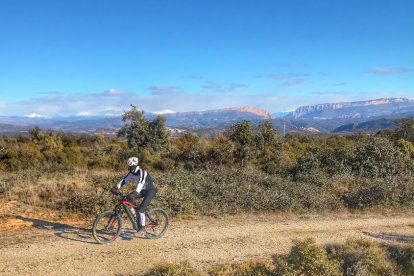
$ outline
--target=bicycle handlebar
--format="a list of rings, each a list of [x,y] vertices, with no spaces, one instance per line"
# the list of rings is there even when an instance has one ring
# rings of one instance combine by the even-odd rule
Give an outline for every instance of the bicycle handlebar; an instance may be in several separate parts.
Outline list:
[[[122,198],[127,197],[127,195],[123,195],[121,192],[117,191],[111,191],[111,192],[114,196],[118,196]]]

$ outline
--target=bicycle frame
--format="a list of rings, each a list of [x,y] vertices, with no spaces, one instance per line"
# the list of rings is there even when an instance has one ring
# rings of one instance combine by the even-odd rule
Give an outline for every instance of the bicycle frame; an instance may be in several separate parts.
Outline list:
[[[128,218],[131,222],[135,230],[139,230],[138,229],[137,219],[134,216],[130,210],[130,207],[135,208],[136,206],[132,203],[125,199],[120,199],[118,204],[115,208],[114,210],[115,214],[120,216],[121,218],[123,212],[126,212]]]

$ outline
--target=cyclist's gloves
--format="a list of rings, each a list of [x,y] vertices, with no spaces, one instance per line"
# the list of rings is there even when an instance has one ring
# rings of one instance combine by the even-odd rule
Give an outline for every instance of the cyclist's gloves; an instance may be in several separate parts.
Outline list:
[[[134,198],[135,199],[139,197],[138,193],[134,191],[135,192],[130,192],[132,193],[128,194],[126,199],[131,202],[134,202]]]

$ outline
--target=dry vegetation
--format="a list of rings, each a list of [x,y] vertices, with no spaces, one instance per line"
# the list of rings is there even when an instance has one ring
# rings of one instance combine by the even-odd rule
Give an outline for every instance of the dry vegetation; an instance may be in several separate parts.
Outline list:
[[[290,252],[286,255],[273,255],[273,263],[269,264],[258,260],[252,260],[236,264],[212,266],[208,271],[198,271],[187,262],[176,264],[166,264],[160,265],[150,270],[146,275],[160,276],[171,275],[181,275],[196,276],[200,275],[223,276],[278,275],[301,275],[305,276],[346,275],[412,275],[414,272],[414,245],[398,246],[391,246],[362,239],[348,240],[344,245],[333,245],[324,247],[316,244],[313,239],[308,239],[304,240],[295,240]]]
[[[32,129],[32,137],[0,138],[0,198],[4,200],[19,200],[29,204],[61,210],[69,210],[86,214],[92,214],[113,204],[113,199],[107,191],[125,174],[124,159],[131,155],[139,155],[142,165],[149,170],[160,190],[155,203],[167,209],[173,214],[211,214],[215,215],[251,211],[287,211],[291,212],[326,211],[349,209],[411,207],[414,203],[414,150],[411,124],[405,132],[400,129],[375,135],[361,134],[346,136],[327,136],[321,137],[298,135],[280,137],[267,122],[260,124],[256,131],[249,122],[235,124],[226,132],[213,138],[201,137],[191,134],[174,139],[161,150],[156,151],[149,145],[143,148],[128,146],[126,141],[95,136],[83,136],[79,137],[64,133],[44,132],[38,129]]]

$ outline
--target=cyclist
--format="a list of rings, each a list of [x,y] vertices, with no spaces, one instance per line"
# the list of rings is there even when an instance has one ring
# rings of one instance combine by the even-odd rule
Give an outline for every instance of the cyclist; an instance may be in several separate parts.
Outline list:
[[[138,230],[136,234],[137,236],[146,237],[145,224],[145,209],[149,204],[157,192],[157,188],[153,182],[151,177],[146,170],[138,166],[138,157],[130,157],[127,161],[128,169],[129,171],[127,175],[121,179],[121,181],[114,186],[111,190],[112,194],[116,194],[119,189],[126,183],[131,180],[135,180],[137,185],[135,190],[129,194],[128,193],[127,200],[133,202],[138,198],[143,198],[141,204],[135,209],[137,214]]]

